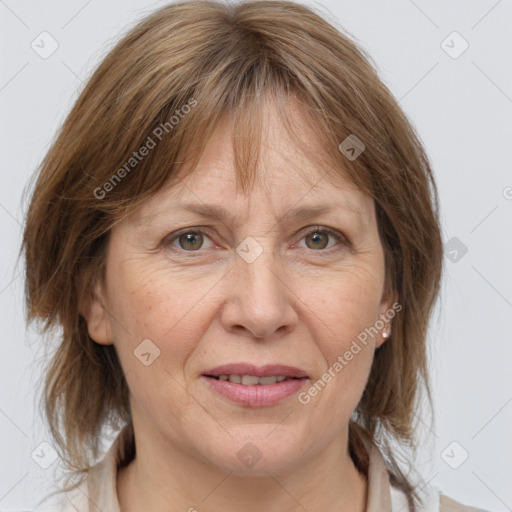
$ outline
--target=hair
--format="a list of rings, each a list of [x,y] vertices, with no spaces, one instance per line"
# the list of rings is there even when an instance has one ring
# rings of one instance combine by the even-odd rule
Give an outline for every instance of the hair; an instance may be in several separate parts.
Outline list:
[[[94,295],[94,284],[103,280],[110,228],[164,187],[177,181],[178,169],[192,172],[216,126],[225,115],[232,121],[237,185],[246,193],[254,182],[260,150],[263,102],[271,99],[290,135],[297,138],[285,100],[293,100],[325,153],[310,156],[326,163],[333,176],[343,176],[374,198],[379,232],[385,259],[385,290],[395,292],[402,309],[393,319],[392,336],[375,352],[368,381],[349,426],[349,449],[359,471],[368,471],[368,453],[363,448],[368,439],[380,447],[390,473],[391,483],[405,491],[413,511],[419,500],[416,487],[404,473],[389,443],[394,441],[415,451],[417,446],[414,418],[424,389],[432,410],[426,339],[429,322],[439,292],[443,260],[437,189],[429,161],[418,135],[377,72],[372,60],[348,33],[310,7],[286,0],[257,0],[234,3],[210,0],[191,0],[169,4],[149,14],[126,33],[107,54],[90,77],[36,171],[26,218],[21,249],[25,258],[25,297],[28,323],[39,319],[41,334],[58,329],[58,345],[45,369],[41,405],[56,445],[70,475],[84,476],[99,453],[99,440],[106,425],[132,427],[128,387],[113,345],[100,345],[90,338],[80,307],[82,298]],[[365,146],[359,157],[350,160],[338,147],[347,137],[355,135]]]

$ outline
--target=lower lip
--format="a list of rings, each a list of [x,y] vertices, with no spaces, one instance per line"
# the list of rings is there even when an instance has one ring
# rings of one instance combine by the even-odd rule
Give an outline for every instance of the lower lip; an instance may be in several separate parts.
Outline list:
[[[265,385],[246,385],[223,381],[203,375],[200,377],[206,380],[213,390],[239,404],[251,407],[258,407],[274,405],[283,399],[297,393],[308,379],[304,378],[300,379],[290,379],[278,383]]]

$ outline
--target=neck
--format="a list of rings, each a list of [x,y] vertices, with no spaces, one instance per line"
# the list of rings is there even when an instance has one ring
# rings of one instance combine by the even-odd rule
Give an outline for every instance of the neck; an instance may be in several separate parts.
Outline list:
[[[240,511],[253,512],[264,510],[268,512],[295,512],[307,510],[335,510],[339,512],[364,512],[366,508],[367,478],[358,472],[348,452],[348,432],[344,431],[324,450],[290,470],[264,476],[247,477],[233,474],[196,458],[171,445],[154,433],[150,436],[136,436],[136,455],[129,465],[118,470],[117,489],[120,508],[123,512],[146,510],[157,512],[189,511],[230,512]]]

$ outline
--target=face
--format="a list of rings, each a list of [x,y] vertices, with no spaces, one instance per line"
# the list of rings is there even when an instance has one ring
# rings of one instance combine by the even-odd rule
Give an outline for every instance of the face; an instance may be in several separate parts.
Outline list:
[[[383,342],[382,334],[360,336],[369,327],[382,325],[381,316],[390,309],[392,301],[384,296],[384,256],[378,233],[373,199],[341,178],[336,182],[325,180],[325,171],[301,155],[276,116],[268,112],[259,178],[249,194],[236,193],[229,124],[219,124],[195,171],[183,181],[159,192],[139,209],[112,229],[107,258],[105,286],[97,289],[98,297],[87,312],[89,333],[97,343],[114,344],[129,386],[136,435],[143,432],[167,446],[219,468],[241,474],[286,471],[328,449],[335,440],[346,437],[349,420],[360,399],[368,377],[375,348]],[[252,375],[266,365],[286,365],[291,372],[284,382],[244,380],[250,385],[205,376],[215,373]],[[224,218],[210,217],[185,206],[224,208]],[[219,368],[224,365],[245,363],[258,368]],[[284,368],[269,368],[272,376],[287,376]],[[307,214],[308,208],[325,207],[324,211]],[[256,464],[247,463],[250,457],[259,459]]]

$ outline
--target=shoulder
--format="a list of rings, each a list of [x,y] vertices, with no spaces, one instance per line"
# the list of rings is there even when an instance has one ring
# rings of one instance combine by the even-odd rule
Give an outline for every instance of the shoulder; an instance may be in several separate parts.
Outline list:
[[[440,494],[439,505],[439,511],[442,512],[490,512],[483,509],[472,507],[461,503],[443,494]]]
[[[46,497],[36,505],[32,512],[89,512],[89,508],[87,486],[87,480],[83,480],[78,486],[71,490],[65,492],[61,491],[52,494]]]
[[[131,433],[130,426],[126,426],[119,434],[102,460],[88,470],[86,476],[71,489],[67,491],[61,491],[54,493],[38,503],[36,507],[32,512],[120,512],[116,489],[117,471],[119,463],[131,454]]]
[[[434,486],[427,486],[420,491],[421,506],[417,507],[418,512],[492,512],[490,511],[465,505],[442,493],[440,489]],[[406,496],[402,490],[390,485],[391,509],[392,512],[410,512]]]

